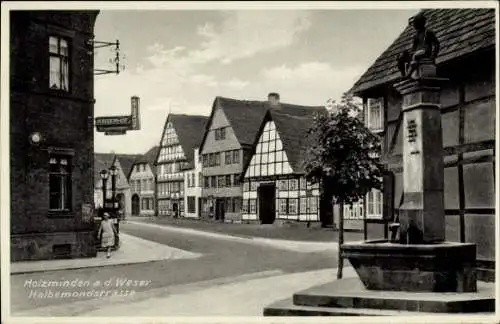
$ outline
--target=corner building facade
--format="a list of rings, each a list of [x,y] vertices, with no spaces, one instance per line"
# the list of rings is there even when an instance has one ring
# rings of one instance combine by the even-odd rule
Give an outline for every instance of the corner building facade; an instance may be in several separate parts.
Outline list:
[[[92,44],[94,25],[99,11],[11,11],[10,19],[10,122],[11,257],[11,261],[46,259],[65,257],[90,257],[96,254],[93,235],[93,169],[94,69]]]

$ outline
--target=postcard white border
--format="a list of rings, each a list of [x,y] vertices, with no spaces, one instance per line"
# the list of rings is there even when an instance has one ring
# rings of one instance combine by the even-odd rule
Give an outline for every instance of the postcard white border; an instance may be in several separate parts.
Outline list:
[[[496,139],[500,136],[500,123],[498,119],[499,103],[499,67],[498,63],[499,51],[498,44],[499,36],[498,3],[494,1],[382,1],[378,2],[366,1],[286,1],[218,2],[212,1],[200,2],[190,1],[178,2],[162,1],[155,2],[149,1],[139,2],[97,1],[73,2],[3,1],[1,5],[1,46],[2,50],[1,61],[1,87],[0,132],[1,155],[0,164],[0,195],[1,264],[2,286],[1,295],[2,323],[9,323],[157,323],[313,323],[350,323],[354,321],[358,323],[449,323],[453,322],[468,323],[480,323],[499,322],[500,302],[497,298],[496,307],[497,311],[495,316],[450,316],[378,317],[224,317],[112,317],[61,317],[57,318],[43,317],[10,317],[10,219],[9,210],[10,206],[9,139],[9,63],[9,11],[19,9],[90,9],[113,10],[256,10],[299,9],[303,10],[320,9],[342,10],[349,9],[409,9],[432,8],[496,8],[496,60]],[[498,247],[500,235],[499,217],[497,211],[496,216],[496,241]],[[496,296],[500,295],[500,275],[498,270],[496,276]],[[496,268],[500,269],[500,249],[496,248]],[[497,139],[496,144],[496,171],[499,167],[498,155],[499,147]],[[499,191],[499,176],[497,170],[495,188],[497,196]],[[499,206],[498,197],[496,203],[496,212]]]

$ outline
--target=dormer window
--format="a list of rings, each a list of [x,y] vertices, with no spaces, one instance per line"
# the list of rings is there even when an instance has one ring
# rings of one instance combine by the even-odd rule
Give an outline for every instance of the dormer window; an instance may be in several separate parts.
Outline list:
[[[384,130],[384,103],[383,98],[368,98],[364,106],[364,111],[365,125],[373,132],[380,132]]]

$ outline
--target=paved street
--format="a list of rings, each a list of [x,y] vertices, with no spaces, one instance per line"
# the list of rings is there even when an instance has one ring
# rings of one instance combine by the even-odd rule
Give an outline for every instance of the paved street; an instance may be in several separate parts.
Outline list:
[[[226,238],[210,235],[201,235],[170,228],[131,223],[126,223],[121,226],[123,232],[149,240],[187,251],[202,254],[201,258],[193,259],[167,260],[147,263],[72,270],[53,271],[14,275],[11,276],[11,302],[12,316],[17,313],[41,315],[47,315],[47,307],[51,305],[51,315],[73,315],[98,309],[108,303],[124,302],[150,298],[165,294],[165,288],[169,287],[168,293],[172,294],[188,292],[192,289],[198,289],[202,286],[206,287],[287,273],[293,273],[325,269],[331,269],[332,279],[335,275],[334,269],[337,263],[335,243],[332,243],[332,249],[313,252],[297,250],[293,251],[267,244],[257,244],[250,240]],[[33,295],[33,283],[41,279],[52,281],[71,280],[79,279],[83,283],[105,282],[111,279],[112,284],[119,293],[111,299],[97,293],[69,298],[57,298],[37,297]],[[88,291],[92,288],[82,283],[82,287],[60,288],[61,291]],[[127,280],[135,281],[128,283],[135,286],[126,286]],[[37,310],[45,312],[37,314]]]

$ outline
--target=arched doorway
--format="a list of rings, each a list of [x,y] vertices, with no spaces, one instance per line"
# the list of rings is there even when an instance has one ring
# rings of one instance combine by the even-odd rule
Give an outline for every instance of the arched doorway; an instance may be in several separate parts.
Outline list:
[[[132,201],[132,215],[137,216],[140,214],[140,199],[138,195],[136,194],[134,194],[131,199]]]

